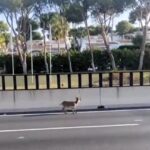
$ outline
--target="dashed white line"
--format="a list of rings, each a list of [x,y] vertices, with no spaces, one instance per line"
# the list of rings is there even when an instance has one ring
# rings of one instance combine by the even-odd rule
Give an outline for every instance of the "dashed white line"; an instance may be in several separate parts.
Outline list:
[[[138,122],[143,122],[143,120],[141,119],[136,119],[133,121]]]
[[[20,129],[4,130],[0,130],[0,133],[7,133],[20,132],[24,132],[39,131],[45,131],[60,130],[65,130],[80,129],[90,129],[103,128],[107,128],[122,127],[131,127],[138,126],[141,124],[114,124],[110,125],[102,125],[86,126],[81,126],[65,127],[59,127],[43,128],[38,128],[24,129]]]
[[[22,136],[21,136],[16,139],[22,140],[25,138]]]

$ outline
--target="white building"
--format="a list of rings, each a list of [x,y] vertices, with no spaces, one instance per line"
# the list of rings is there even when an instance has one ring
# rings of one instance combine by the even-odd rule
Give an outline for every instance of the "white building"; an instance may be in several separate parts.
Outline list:
[[[138,34],[142,34],[142,32],[140,31],[138,32],[137,32],[130,34],[126,34],[126,36],[124,36],[124,38],[118,35],[116,34],[118,33],[114,33],[109,35],[109,39],[110,49],[116,49],[123,45],[132,45],[132,38],[136,36]],[[102,37],[103,36],[99,35],[97,36],[90,36],[91,45],[93,49],[99,49],[104,50],[106,48]],[[81,50],[83,50],[81,51],[89,49],[89,46],[88,37],[86,37],[82,39],[82,46]],[[147,34],[147,43],[150,43],[150,29]]]
[[[50,42],[51,41],[46,41],[46,45],[45,47],[47,52],[49,53],[51,51],[52,54],[59,54],[64,52],[66,48],[64,47],[66,47],[65,42],[61,40],[58,45],[58,41],[53,40]],[[32,43],[32,52],[34,53],[40,53],[44,52],[44,44],[43,40],[33,40]],[[31,42],[29,41],[28,40],[27,45],[28,53],[30,53],[31,51]],[[69,41],[67,41],[67,48],[70,48],[70,44],[71,45]],[[60,47],[60,52],[59,50]]]
[[[46,47],[45,47],[47,52],[50,53],[50,50],[52,54],[59,54],[65,52],[66,46],[65,47],[65,42],[62,40],[60,40],[59,45],[60,46],[58,46],[58,42],[54,40],[51,41],[51,42],[47,40],[46,43]],[[27,41],[27,48],[28,52],[26,53],[31,53],[31,50],[35,55],[39,55],[39,54],[44,52],[44,44],[43,40],[34,40],[32,41],[32,45],[31,47],[31,42],[29,41]],[[70,48],[71,46],[70,42],[71,41],[67,40],[67,48]],[[11,49],[9,48],[8,47],[8,52],[7,52],[8,54],[12,53]],[[15,47],[14,50],[14,54],[17,54],[17,51]],[[60,47],[60,51],[59,52],[59,48],[57,47]],[[10,44],[7,46],[10,47]]]
[[[118,48],[122,45],[129,45],[133,44],[131,42],[131,40],[124,39],[124,40],[119,36],[116,34],[113,35],[113,41],[110,35],[109,38],[110,43],[109,41],[110,47],[110,49],[114,49]],[[99,49],[103,50],[106,49],[103,39],[101,35],[97,35],[99,36],[90,36],[91,45],[93,49]],[[83,41],[82,44],[83,42],[82,47],[82,51],[88,49],[89,49],[89,47],[88,38],[86,37],[81,40]]]

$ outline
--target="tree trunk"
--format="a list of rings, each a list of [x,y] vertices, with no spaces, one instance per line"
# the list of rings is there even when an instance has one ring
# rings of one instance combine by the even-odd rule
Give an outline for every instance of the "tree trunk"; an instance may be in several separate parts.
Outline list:
[[[19,44],[18,40],[19,42],[19,40],[17,36],[16,37],[16,46],[19,56],[22,66],[23,72],[25,74],[27,74],[27,64],[26,53],[24,50],[21,54],[21,52]]]
[[[88,42],[91,55],[91,65],[94,73],[96,71],[94,61],[94,57],[92,48],[91,43],[89,30],[88,25],[87,19],[85,19],[84,23],[85,21],[85,25],[87,32],[88,38]]]
[[[59,39],[57,40],[58,44],[58,50],[59,54],[63,55],[62,54],[60,48],[60,40]]]
[[[145,53],[146,40],[147,36],[147,32],[148,28],[147,23],[143,29],[143,39],[141,49],[141,51],[139,63],[139,68],[137,69],[142,70],[143,69],[143,65]]]
[[[13,23],[13,14],[11,11],[10,16],[6,14],[8,13],[4,13],[4,15],[8,24],[12,31],[15,36],[16,42],[16,48],[18,52],[20,61],[21,61],[22,66],[23,70],[23,73],[26,74],[27,74],[27,68],[26,55],[26,51],[21,51],[25,48],[24,47],[23,48],[19,42],[20,41],[21,41],[23,40],[18,37],[21,35],[20,29],[19,31],[16,31],[16,28]],[[17,23],[17,19],[15,17],[15,19]],[[26,45],[26,40],[25,43]],[[10,22],[9,20],[10,18]]]
[[[23,69],[23,73],[26,74],[27,74],[27,61],[26,54],[24,53],[22,65]]]
[[[64,43],[65,41],[65,48],[67,52],[68,57],[69,67],[70,73],[73,73],[72,64],[71,59],[70,52],[67,47],[66,37]]]
[[[109,42],[107,35],[106,35],[104,27],[102,27],[102,36],[104,41],[105,47],[106,45],[106,50],[111,60],[111,62],[113,70],[116,70],[116,65],[114,57],[110,49]]]
[[[47,75],[49,73],[48,62],[47,63],[47,58],[46,45],[45,32],[44,28],[43,30],[43,34],[44,46],[44,60],[46,71]]]

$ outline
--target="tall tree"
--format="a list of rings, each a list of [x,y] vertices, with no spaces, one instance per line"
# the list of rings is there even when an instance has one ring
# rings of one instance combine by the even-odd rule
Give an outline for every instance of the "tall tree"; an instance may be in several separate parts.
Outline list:
[[[52,17],[51,22],[53,35],[58,42],[58,49],[60,50],[59,44],[60,40],[64,40],[65,46],[66,52],[67,50],[69,64],[69,68],[71,73],[72,73],[72,68],[71,59],[69,51],[67,42],[67,38],[69,33],[69,25],[66,19],[67,18],[65,18],[62,16],[58,14],[56,14]]]
[[[8,26],[5,22],[1,21],[0,22],[0,44],[3,50],[6,50],[2,52],[6,52],[8,43],[9,43],[9,39],[10,35],[8,32],[9,30]]]
[[[66,12],[66,14],[68,21],[72,22],[73,23],[79,23],[84,22],[86,28],[88,40],[89,47],[91,54],[91,65],[94,72],[95,70],[94,57],[92,48],[91,43],[90,37],[90,33],[88,25],[88,16],[89,18],[88,14],[90,9],[91,3],[93,1],[89,0],[73,0],[69,8]]]
[[[6,19],[8,24],[13,32],[14,35],[16,39],[16,46],[18,53],[20,57],[21,62],[24,74],[28,73],[27,72],[27,62],[26,58],[27,54],[27,45],[26,32],[22,32],[21,28],[22,26],[24,30],[23,31],[27,28],[26,23],[28,19],[32,12],[33,8],[36,3],[36,0],[6,0],[4,1],[0,1],[0,9],[1,13],[5,16]],[[19,22],[19,24],[18,24],[20,18],[22,18],[21,21],[21,27]]]
[[[20,29],[16,29],[21,31],[21,36],[23,36],[23,33],[27,33],[24,35],[27,37],[25,37],[27,41],[30,39],[30,24],[32,27],[32,33],[34,34],[36,30],[38,30],[40,26],[38,21],[34,19],[34,20],[29,18],[25,18],[28,19],[26,21],[26,25],[24,25],[23,26],[22,21],[24,18],[19,18],[19,19],[18,23],[17,23]],[[23,27],[26,26],[26,28]]]
[[[68,22],[67,21],[65,17],[66,8],[67,10],[70,4],[70,0],[62,0],[64,1],[60,0],[52,0],[53,7],[57,8],[56,9],[56,11],[60,16],[61,17],[56,16],[54,17],[58,17],[62,25],[62,27],[61,27],[63,31],[63,35],[65,35],[64,40],[66,46],[65,47],[67,48],[65,48],[67,52],[68,56],[69,68],[71,73],[73,72],[71,59],[69,47],[68,49],[67,44],[67,39],[68,33],[69,31],[65,29],[69,28]]]
[[[49,5],[50,10],[51,8],[50,3],[51,5],[51,0],[37,0],[37,2],[34,8],[34,11],[35,17],[39,19],[40,23],[40,27],[42,28],[43,42],[44,59],[45,66],[46,70],[46,73],[49,73],[48,63],[47,56],[46,41],[46,30],[48,30],[50,21],[50,13],[46,12],[45,9],[46,11]]]
[[[124,37],[125,34],[129,33],[131,33],[129,32],[133,30],[133,26],[130,22],[126,21],[122,21],[118,23],[116,27],[116,30],[119,35],[123,37]]]
[[[78,27],[80,28],[72,28],[69,33],[69,36],[74,38],[72,38],[71,48],[74,50],[81,51],[82,46],[83,38],[87,36],[86,29],[82,27]]]
[[[145,53],[146,42],[147,36],[148,27],[150,22],[150,1],[148,0],[136,0],[136,2],[133,8],[133,10],[130,15],[130,21],[134,23],[134,22],[139,21],[140,24],[143,31],[143,38],[142,42],[141,51],[139,62],[139,66],[138,69],[141,70],[143,69],[143,64]]]
[[[114,57],[110,49],[109,42],[109,37],[108,33],[109,33],[108,27],[112,26],[111,25],[112,19],[118,15],[119,14],[123,12],[129,5],[133,3],[134,0],[93,0],[92,9],[92,14],[95,18],[99,24],[101,28],[102,32],[102,35],[106,49],[111,60],[112,65],[112,69],[114,70],[116,69],[116,65]]]

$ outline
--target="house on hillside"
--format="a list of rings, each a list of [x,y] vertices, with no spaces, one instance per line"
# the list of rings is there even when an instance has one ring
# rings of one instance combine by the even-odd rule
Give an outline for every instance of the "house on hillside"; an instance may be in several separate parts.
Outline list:
[[[133,44],[131,42],[131,40],[126,39],[122,40],[122,38],[115,34],[113,34],[113,39],[110,34],[109,39],[110,49],[114,49],[118,48],[122,45],[129,45]],[[106,49],[106,47],[104,43],[103,39],[101,35],[97,35],[99,36],[90,36],[91,45],[93,49],[97,49],[104,50]],[[89,49],[89,45],[88,38],[86,37],[82,40],[83,42],[82,47],[82,51],[85,50]]]
[[[133,45],[132,41],[133,37],[134,37],[138,34],[143,34],[141,33],[143,32],[140,31],[136,32],[128,34],[125,35],[124,38],[120,36],[116,33],[109,34],[109,39],[110,49],[115,49],[121,47],[119,46],[128,45]],[[97,49],[104,50],[106,49],[103,39],[101,35],[97,35],[99,36],[90,36],[91,45],[93,49]],[[89,46],[88,37],[86,37],[82,39],[82,46],[81,50],[83,51],[89,49]],[[147,43],[150,43],[150,29],[147,34]]]
[[[58,42],[56,40],[52,40],[51,42],[47,40],[46,43],[45,47],[47,52],[49,53],[51,52],[53,54],[60,54],[64,53],[66,48],[65,43],[62,39],[59,43],[58,45]],[[29,41],[27,41],[27,51],[28,49],[27,53],[31,53],[31,50],[34,56],[35,55],[39,55],[39,54],[44,52],[44,44],[43,40],[33,40],[32,42],[32,51],[31,49],[31,42]],[[67,48],[70,48],[71,46],[69,39],[67,42]],[[9,48],[8,48],[8,52],[6,53],[11,54],[12,52],[10,48]],[[14,45],[14,54],[17,54],[17,51]],[[9,45],[8,47],[10,47],[10,43]]]

